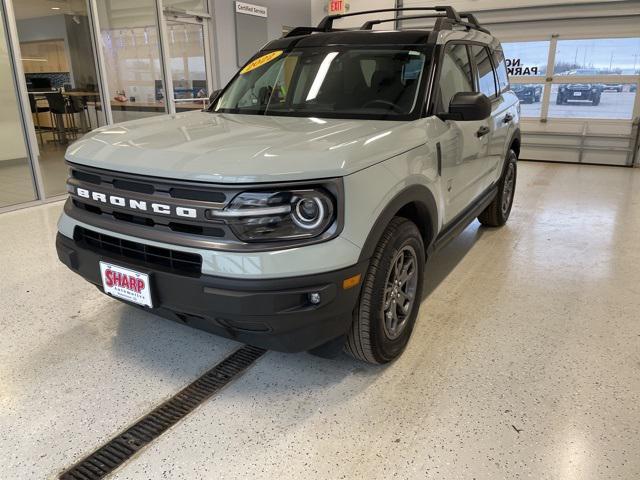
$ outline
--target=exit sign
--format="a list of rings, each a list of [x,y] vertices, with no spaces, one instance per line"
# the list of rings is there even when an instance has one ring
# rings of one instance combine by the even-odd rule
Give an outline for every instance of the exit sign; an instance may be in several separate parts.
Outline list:
[[[345,13],[346,9],[346,4],[345,0],[330,0],[328,6],[328,13],[331,14],[340,14]]]

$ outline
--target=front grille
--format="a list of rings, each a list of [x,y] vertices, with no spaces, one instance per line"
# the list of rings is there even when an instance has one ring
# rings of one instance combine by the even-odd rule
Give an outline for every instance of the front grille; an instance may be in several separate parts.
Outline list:
[[[182,274],[197,275],[201,274],[202,260],[201,255],[156,247],[122,239],[90,230],[83,227],[76,227],[74,233],[74,240],[80,244],[99,254],[109,257],[116,256],[137,263],[158,267],[164,270]]]
[[[223,186],[176,180],[172,181],[72,165],[68,188],[75,207],[91,214],[103,217],[104,221],[113,222],[115,230],[118,224],[128,223],[161,232],[176,234],[176,238],[201,237],[205,241],[209,239],[222,239],[232,242],[239,242],[229,227],[222,221],[209,219],[205,213],[211,209],[222,209],[243,187]],[[191,216],[181,215],[177,212],[178,207],[195,213]],[[121,203],[108,203],[106,197],[118,197]],[[127,202],[135,199],[135,206],[131,207]],[[154,210],[153,205],[159,205],[163,210]],[[97,193],[99,197],[91,197],[89,192]],[[77,192],[82,188],[85,192],[82,196]]]
[[[228,200],[227,192],[214,187],[209,187],[199,186],[192,182],[184,187],[176,187],[173,183],[169,183],[165,181],[140,177],[134,179],[126,178],[124,174],[120,174],[116,172],[99,172],[95,171],[89,172],[81,170],[80,167],[75,166],[71,168],[71,177],[80,181],[125,191],[135,192],[153,195],[166,196],[177,199],[194,200],[198,200],[223,204]],[[127,177],[137,177],[132,174]]]
[[[220,238],[225,238],[225,230],[215,226],[204,226],[178,222],[173,222],[157,217],[153,218],[114,210],[108,211],[100,207],[86,203],[73,199],[73,203],[76,207],[94,214],[99,215],[109,216],[119,221],[142,225],[150,227],[167,229],[176,232],[187,233],[193,235]]]

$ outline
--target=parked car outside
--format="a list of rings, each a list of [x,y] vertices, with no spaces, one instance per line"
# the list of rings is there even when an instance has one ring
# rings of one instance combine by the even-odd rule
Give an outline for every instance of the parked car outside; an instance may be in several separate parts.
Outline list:
[[[512,89],[518,98],[522,103],[535,103],[540,102],[542,95],[542,85],[532,84],[513,84]]]
[[[600,104],[602,89],[602,85],[585,83],[583,84],[571,84],[561,85],[558,90],[556,101],[557,106],[567,104],[570,102],[590,102],[594,107]]]

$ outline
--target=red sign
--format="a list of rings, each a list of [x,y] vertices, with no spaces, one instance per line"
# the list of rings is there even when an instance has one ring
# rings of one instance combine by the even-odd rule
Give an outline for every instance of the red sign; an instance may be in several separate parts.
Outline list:
[[[141,278],[137,278],[133,275],[128,275],[108,269],[105,271],[105,279],[107,287],[119,287],[139,293],[145,288],[145,282]]]
[[[331,0],[329,1],[328,12],[330,14],[337,14],[344,13],[345,11],[345,1],[343,0]]]

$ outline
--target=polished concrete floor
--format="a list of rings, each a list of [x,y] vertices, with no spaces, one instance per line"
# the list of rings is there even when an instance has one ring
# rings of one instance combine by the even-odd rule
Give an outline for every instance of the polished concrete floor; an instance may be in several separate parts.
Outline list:
[[[344,356],[331,360],[269,352],[244,375],[158,439],[114,474],[117,479],[306,479],[515,479],[640,479],[640,169],[521,162],[515,208],[507,227],[485,231],[476,222],[428,263],[428,283],[415,333],[403,357],[387,367],[371,367]],[[135,310],[105,297],[57,262],[54,247],[55,223],[60,203],[0,215],[0,479],[51,478],[187,384],[239,345]]]

